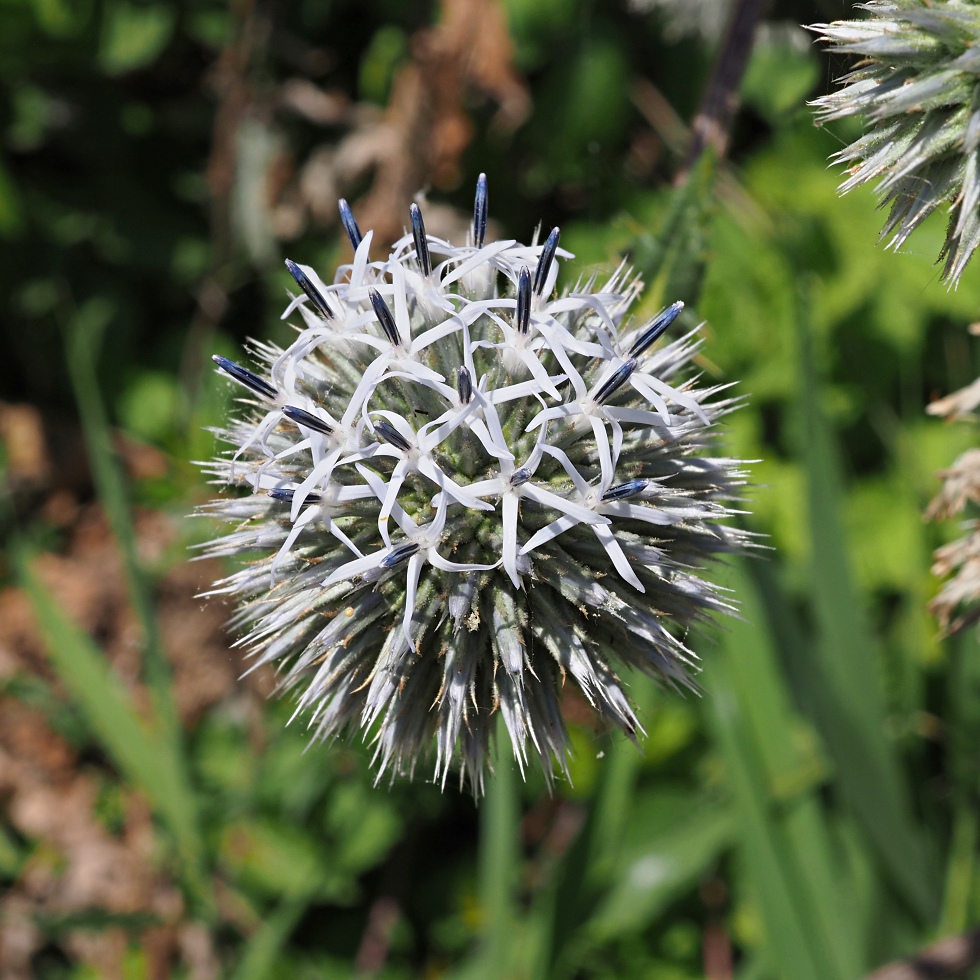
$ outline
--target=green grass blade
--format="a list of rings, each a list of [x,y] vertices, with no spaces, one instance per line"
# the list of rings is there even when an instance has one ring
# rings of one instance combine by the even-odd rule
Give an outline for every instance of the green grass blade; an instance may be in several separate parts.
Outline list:
[[[144,726],[131,704],[122,682],[107,662],[102,652],[86,633],[69,620],[31,570],[26,552],[19,548],[14,554],[19,583],[29,596],[52,664],[59,678],[83,712],[92,732],[126,778],[144,793],[171,833],[176,844],[184,879],[191,897],[207,905],[208,895],[203,843],[199,833],[193,792],[184,777],[184,770],[169,741],[158,737]]]
[[[284,947],[309,904],[309,897],[297,897],[284,900],[272,915],[266,919],[247,944],[243,957],[232,975],[233,980],[265,980],[271,975]]]
[[[709,804],[694,812],[671,832],[650,837],[645,848],[624,861],[589,923],[588,932],[597,944],[622,935],[640,932],[653,922],[669,903],[694,886],[734,840],[734,821],[730,809]]]
[[[533,912],[538,931],[535,976],[544,978],[564,975],[571,972],[571,963],[576,951],[589,944],[589,935],[584,928],[609,884],[609,876],[613,872],[621,828],[629,816],[636,777],[642,761],[642,753],[624,738],[614,735],[607,742],[600,777],[589,813],[578,836],[556,870],[551,886],[541,896]],[[633,695],[644,687],[645,679],[637,677]]]
[[[807,328],[801,317],[799,332],[800,395],[806,435],[805,464],[807,474],[812,555],[811,589],[818,628],[818,640],[814,647],[814,717],[833,762],[837,780],[848,803],[875,848],[891,881],[924,922],[931,921],[938,903],[936,881],[924,841],[912,817],[909,792],[895,752],[887,739],[884,701],[875,662],[875,643],[853,584],[841,519],[841,469],[826,421],[821,412]]]
[[[152,589],[138,559],[136,535],[124,478],[111,443],[110,428],[99,390],[93,354],[99,347],[108,314],[94,299],[74,313],[65,329],[68,368],[80,417],[97,494],[121,551],[132,604],[143,632],[143,661],[145,677],[164,735],[179,747],[181,740],[180,724],[173,698],[169,665],[165,657],[153,607]]]
[[[497,734],[497,750],[494,771],[487,784],[487,794],[481,810],[479,865],[479,895],[485,921],[482,942],[482,957],[489,967],[498,966],[506,960],[516,918],[516,890],[521,852],[520,821],[515,765],[510,755],[509,739],[501,720]]]
[[[764,623],[762,608],[748,575],[738,569],[733,584],[743,604],[744,620],[731,624],[724,639],[724,653],[714,661],[707,682],[712,724],[732,787],[746,862],[762,912],[773,959],[787,977],[850,980],[864,968],[865,938],[856,927],[861,921],[848,906],[843,868],[834,861],[829,830],[817,792],[825,774],[821,761],[790,709],[789,699]]]
[[[692,304],[697,301],[709,254],[710,222],[716,206],[714,191],[717,168],[713,155],[705,154],[683,186],[666,191],[666,208],[656,232],[644,231],[636,237],[627,250],[633,267],[649,285],[649,300],[661,305],[681,299]]]
[[[971,921],[971,900],[975,885],[977,842],[980,835],[980,818],[974,805],[968,804],[957,808],[954,816],[952,837],[947,865],[943,906],[939,929],[940,936],[964,932]]]

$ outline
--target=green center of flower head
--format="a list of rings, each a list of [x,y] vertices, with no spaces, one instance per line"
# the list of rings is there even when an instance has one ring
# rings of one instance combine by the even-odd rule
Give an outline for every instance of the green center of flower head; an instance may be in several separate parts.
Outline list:
[[[216,356],[218,366],[251,392],[249,413],[221,433],[235,451],[212,464],[215,481],[250,488],[253,494],[220,500],[206,510],[237,525],[209,551],[254,559],[216,587],[244,599],[238,618],[259,664],[276,663],[319,738],[360,726],[375,739],[380,769],[412,773],[417,759],[436,746],[435,776],[443,782],[454,763],[480,793],[495,711],[503,715],[517,760],[524,766],[530,742],[550,779],[554,759],[564,768],[568,745],[559,705],[560,688],[569,673],[598,712],[631,735],[641,729],[613,670],[618,663],[633,666],[673,684],[689,684],[694,655],[678,637],[710,611],[728,607],[695,572],[709,556],[745,546],[743,534],[722,524],[743,480],[737,461],[703,457],[711,424],[736,406],[716,388],[695,388],[688,368],[701,343],[694,331],[662,345],[657,343],[684,308],[676,302],[646,323],[631,323],[626,312],[641,288],[623,265],[597,290],[595,278],[553,299],[562,252],[556,227],[541,246],[505,240],[487,244],[487,185],[480,175],[470,243],[460,247],[426,234],[419,207],[410,208],[411,230],[382,262],[370,262],[371,232],[362,235],[346,202],[339,209],[355,255],[328,286],[311,268],[285,263],[300,288],[283,317],[299,314],[304,325],[288,350],[259,346],[260,373]]]

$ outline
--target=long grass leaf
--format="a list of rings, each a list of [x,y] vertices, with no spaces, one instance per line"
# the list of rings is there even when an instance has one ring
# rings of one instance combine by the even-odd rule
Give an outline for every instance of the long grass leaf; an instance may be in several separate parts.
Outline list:
[[[81,421],[96,491],[122,555],[131,601],[143,634],[143,660],[145,677],[164,733],[179,749],[181,738],[179,721],[172,694],[170,670],[164,654],[153,605],[151,586],[137,556],[137,542],[125,481],[112,446],[110,428],[98,386],[94,353],[99,347],[108,314],[93,300],[72,314],[64,328],[68,368]]]
[[[734,821],[730,809],[707,805],[701,812],[696,812],[668,833],[651,837],[641,852],[634,854],[623,864],[588,925],[589,933],[598,944],[618,936],[641,931],[653,922],[668,904],[698,882],[734,839]]]
[[[209,902],[204,867],[204,846],[199,834],[194,796],[169,742],[161,739],[141,722],[120,679],[107,662],[103,653],[88,635],[67,618],[30,568],[28,555],[19,548],[14,555],[20,585],[30,597],[49,657],[59,678],[83,712],[92,732],[126,778],[144,793],[171,833],[176,844],[184,878],[192,897],[207,906]]]
[[[745,857],[763,915],[772,954],[786,976],[848,979],[859,974],[864,966],[864,941],[848,912],[842,868],[834,861],[829,830],[817,793],[826,771],[790,710],[789,697],[780,674],[757,596],[748,575],[737,571],[737,592],[742,600],[745,620],[732,623],[724,638],[724,655],[714,662],[707,684],[714,728],[734,794]]]
[[[516,914],[516,888],[519,871],[521,841],[515,765],[510,757],[509,740],[501,722],[497,735],[497,757],[487,790],[487,797],[481,813],[479,865],[479,896],[485,920],[482,955],[491,970],[505,959],[512,938]]]
[[[887,738],[884,701],[875,662],[875,643],[853,584],[841,517],[841,477],[839,461],[820,407],[806,320],[801,313],[799,331],[800,397],[806,437],[805,454],[812,550],[811,592],[818,626],[818,640],[814,647],[814,718],[834,764],[838,784],[866,834],[872,842],[891,881],[923,921],[930,921],[937,907],[937,886],[925,843],[912,816],[909,791],[895,753]]]
[[[592,804],[581,830],[556,870],[550,887],[541,896],[534,910],[534,917],[538,928],[535,976],[549,978],[568,974],[576,952],[588,945],[590,937],[584,927],[610,883],[608,878],[615,865],[616,850],[624,820],[628,819],[637,774],[642,761],[642,754],[624,738],[612,737],[604,751],[604,762]]]
[[[265,920],[249,941],[242,958],[232,975],[232,980],[264,980],[271,975],[281,955],[282,950],[309,904],[309,897],[297,897],[284,900],[271,916]]]

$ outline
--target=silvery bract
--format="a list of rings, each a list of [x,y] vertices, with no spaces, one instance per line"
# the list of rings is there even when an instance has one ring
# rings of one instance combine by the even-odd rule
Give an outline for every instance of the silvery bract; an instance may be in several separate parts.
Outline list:
[[[553,298],[562,257],[557,228],[542,245],[486,240],[486,180],[480,177],[470,244],[459,247],[426,234],[418,207],[411,208],[411,229],[384,262],[370,262],[371,232],[362,235],[345,201],[340,208],[355,256],[328,285],[312,268],[286,263],[300,290],[285,311],[302,325],[288,350],[258,345],[254,370],[217,356],[218,366],[246,389],[243,415],[217,434],[232,449],[208,466],[216,481],[238,491],[204,508],[234,528],[207,547],[207,554],[242,558],[240,568],[214,589],[241,600],[236,622],[257,664],[273,664],[318,739],[360,728],[375,745],[379,772],[415,773],[417,761],[431,753],[439,782],[455,767],[479,794],[499,711],[521,767],[534,754],[547,774],[566,765],[568,742],[560,705],[563,684],[576,684],[597,712],[632,736],[640,727],[616,672],[627,666],[675,685],[690,685],[696,657],[684,642],[689,628],[729,605],[697,572],[708,557],[743,547],[746,535],[722,524],[743,481],[738,461],[701,455],[714,438],[713,424],[736,406],[718,387],[697,387],[690,367],[700,345],[696,329],[668,343],[662,336],[683,308],[678,302],[641,324],[626,316],[641,287],[623,266],[602,285],[591,279]]]
[[[872,180],[890,212],[881,237],[891,236],[889,246],[899,248],[924,218],[940,205],[949,209],[947,237],[939,259],[944,262],[943,278],[955,285],[980,240],[980,14],[980,8],[974,2],[916,0],[875,0],[858,6],[871,16],[867,18],[812,26],[836,53],[862,56],[855,70],[843,78],[841,89],[815,101],[822,121],[857,115],[867,119],[867,133],[834,156],[850,166],[850,177],[840,186],[844,192]]]

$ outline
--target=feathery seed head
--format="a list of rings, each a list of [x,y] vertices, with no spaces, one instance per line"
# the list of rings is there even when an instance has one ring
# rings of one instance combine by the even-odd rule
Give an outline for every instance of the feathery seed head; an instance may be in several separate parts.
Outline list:
[[[944,261],[943,278],[955,286],[980,239],[980,6],[963,0],[934,3],[929,0],[874,0],[857,6],[871,15],[867,18],[812,25],[811,29],[837,53],[862,56],[855,69],[841,79],[842,88],[815,101],[820,122],[856,115],[867,118],[867,133],[834,156],[849,167],[849,178],[840,185],[842,193],[874,180],[883,204],[891,206],[881,237],[890,237],[889,246],[898,249],[925,217],[942,204],[949,210],[947,237],[938,261]]]
[[[690,365],[701,344],[695,329],[653,349],[683,306],[677,302],[646,323],[631,324],[627,313],[641,286],[622,266],[597,290],[594,281],[553,296],[560,258],[557,228],[542,246],[486,241],[486,178],[480,175],[470,245],[458,247],[426,235],[418,207],[410,209],[411,230],[384,261],[368,261],[371,232],[362,238],[345,203],[340,206],[356,255],[328,287],[312,271],[287,263],[300,289],[286,311],[301,316],[296,338],[285,351],[263,344],[254,351],[260,374],[217,356],[218,367],[244,387],[246,410],[218,434],[231,449],[207,466],[215,482],[237,491],[203,508],[234,527],[206,547],[209,554],[249,558],[214,590],[240,599],[235,621],[258,664],[273,664],[318,739],[360,729],[374,741],[379,772],[413,774],[417,761],[434,748],[436,780],[444,783],[452,768],[480,794],[496,712],[500,711],[521,767],[533,753],[548,776],[567,765],[568,739],[559,705],[563,683],[575,683],[598,713],[632,737],[641,730],[616,672],[626,668],[644,671],[673,686],[693,686],[696,657],[684,642],[689,630],[730,605],[697,572],[711,557],[747,547],[747,535],[727,525],[744,479],[739,461],[708,456],[716,422],[738,405],[718,387],[699,387]]]

